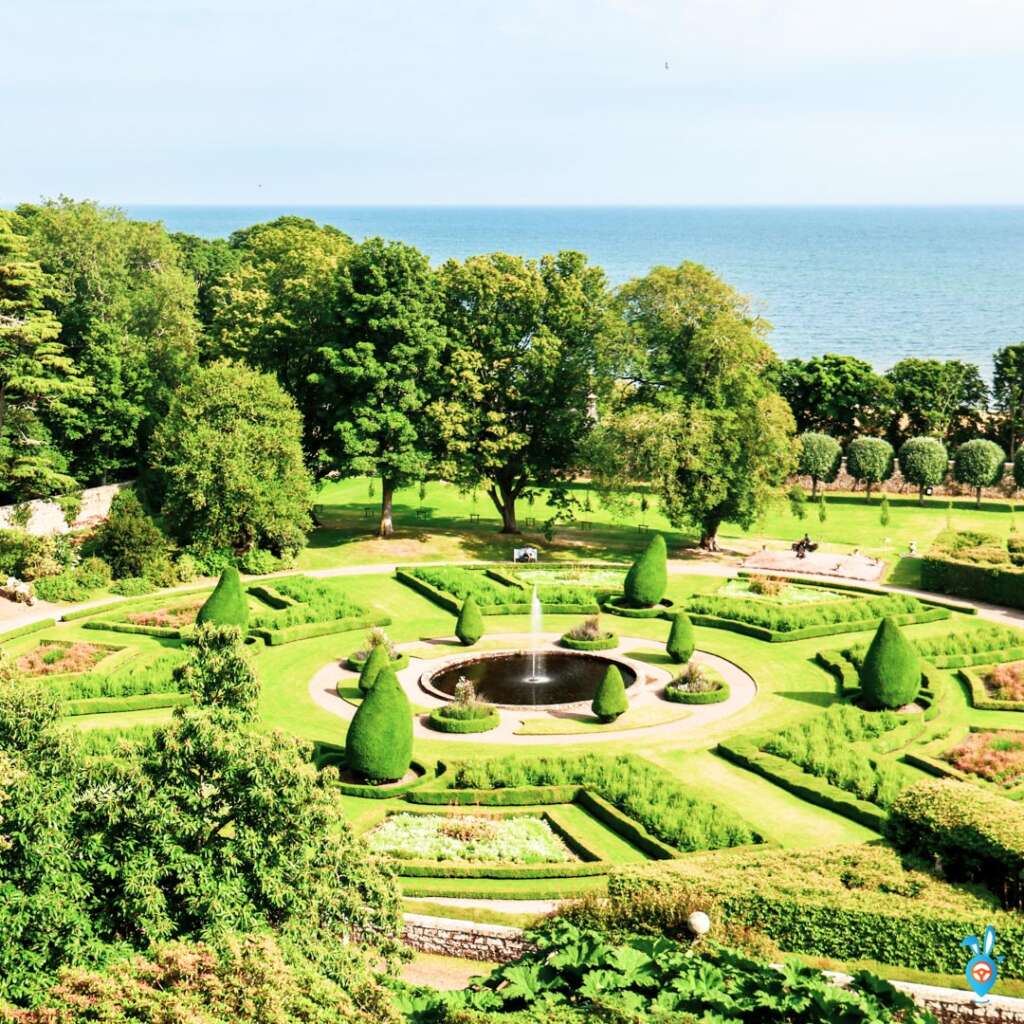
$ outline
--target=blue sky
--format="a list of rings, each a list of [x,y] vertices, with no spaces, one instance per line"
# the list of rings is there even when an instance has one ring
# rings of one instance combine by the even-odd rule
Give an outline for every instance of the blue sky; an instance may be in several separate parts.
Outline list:
[[[109,202],[415,204],[424,203],[1024,203],[1024,4],[1019,0],[402,0],[351,3],[347,0],[34,0],[5,4],[0,133],[0,203],[62,193]]]

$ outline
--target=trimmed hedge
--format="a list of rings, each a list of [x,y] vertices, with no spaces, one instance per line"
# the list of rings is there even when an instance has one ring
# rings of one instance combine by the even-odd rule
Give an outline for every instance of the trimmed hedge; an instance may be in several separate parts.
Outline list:
[[[692,623],[685,610],[677,613],[672,617],[670,630],[666,645],[666,651],[674,663],[680,664],[688,662],[695,649],[695,641]]]
[[[8,631],[0,634],[0,645],[12,640],[38,632],[53,627],[57,625],[57,621],[52,618],[47,618]]]
[[[996,900],[983,890],[951,885],[922,870],[907,868],[893,850],[877,845],[858,845],[809,850],[777,850],[761,848],[692,855],[668,865],[616,868],[609,877],[610,916],[626,929],[663,931],[674,927],[691,908],[710,911],[715,926],[749,927],[771,938],[786,952],[844,960],[868,959],[924,971],[962,974],[964,958],[960,943],[966,931],[977,933],[991,922],[999,932],[999,951],[1007,956],[1001,972],[1007,977],[1024,977],[1024,922],[1016,915],[999,911]]]
[[[612,865],[603,861],[569,862],[527,865],[493,863],[489,864],[459,863],[436,861],[419,861],[391,860],[396,872],[401,877],[524,879],[538,879],[600,876],[608,874]]]
[[[574,885],[572,879],[565,879],[563,888],[550,883],[541,888],[532,890],[524,884],[511,886],[507,889],[499,889],[492,887],[475,889],[465,881],[453,880],[450,887],[439,888],[435,885],[427,885],[423,879],[418,886],[415,879],[403,880],[401,887],[402,895],[409,898],[418,898],[431,899],[439,897],[454,897],[464,899],[499,900],[545,900],[578,899],[584,891],[579,884]],[[604,883],[604,876],[598,876],[601,882]]]
[[[495,789],[482,789],[426,788],[407,794],[406,799],[410,803],[445,806],[449,804],[463,806],[538,806],[573,802],[582,790],[578,783],[552,786],[524,786]]]
[[[72,717],[92,714],[111,713],[170,707],[184,706],[191,702],[190,695],[174,692],[130,695],[118,697],[99,697],[68,700],[61,705],[61,711],[65,716]]]
[[[602,722],[611,723],[629,709],[629,703],[621,673],[615,664],[611,664],[607,668],[603,677],[596,690],[591,706],[592,713]]]
[[[913,703],[921,688],[921,670],[918,654],[890,617],[881,622],[864,658],[859,674],[862,698],[870,707],[892,709]]]
[[[674,859],[681,856],[681,852],[653,835],[641,824],[593,791],[583,788],[576,795],[575,802],[585,810],[653,860],[663,860]]]
[[[195,620],[197,627],[206,623],[237,626],[245,633],[249,620],[249,609],[247,600],[241,585],[240,575],[237,568],[229,567],[224,569],[211,595],[199,610]]]
[[[371,783],[400,780],[409,769],[412,758],[412,713],[408,698],[392,670],[384,669],[357,709],[346,735],[345,757],[350,768]]]
[[[1001,700],[991,696],[979,671],[975,667],[965,668],[959,670],[958,676],[966,685],[971,705],[976,709],[985,710],[1024,711],[1024,701]]]
[[[600,603],[600,610],[627,618],[642,619],[669,618],[670,614],[668,610],[672,605],[671,601],[665,599],[656,606],[648,608],[635,608],[620,603],[623,599],[622,595],[612,595]]]
[[[957,668],[996,661],[1018,660],[1024,658],[1024,632],[1018,629],[992,624],[979,626],[966,632],[948,633],[938,637],[921,638],[914,641],[913,645],[920,656],[940,668]],[[866,645],[856,644],[843,650],[841,654],[859,668],[867,651]]]
[[[647,607],[659,605],[664,596],[667,585],[667,549],[664,537],[659,533],[655,533],[650,539],[644,550],[628,571],[623,584],[623,600],[633,607]]]
[[[176,639],[181,637],[181,631],[180,627],[142,625],[114,620],[100,619],[93,619],[83,624],[83,628],[93,630]]]
[[[408,667],[410,660],[409,655],[403,652],[399,652],[398,658],[390,661],[390,666],[396,673]],[[352,671],[361,672],[366,659],[357,659],[353,653],[347,657],[345,661],[345,667]]]
[[[362,664],[358,681],[358,688],[364,694],[368,693],[376,682],[381,672],[386,668],[390,668],[395,671],[386,649],[383,645],[376,645]]]
[[[1024,569],[1010,565],[1000,566],[988,566],[964,562],[929,554],[920,563],[922,588],[954,596],[967,598],[1019,609],[1024,608]]]
[[[461,608],[461,603],[455,598],[416,575],[412,571],[400,568],[395,571],[395,579],[418,592],[454,615],[459,615]]]
[[[664,692],[665,699],[676,703],[692,705],[705,705],[718,703],[726,701],[731,695],[729,684],[723,679],[719,679],[717,688],[713,690],[698,692],[691,692],[677,687],[670,683],[666,688]]]
[[[371,628],[375,626],[385,627],[392,624],[391,617],[384,615],[370,617],[362,617],[344,618],[332,621],[302,624],[276,629],[258,627],[249,629],[249,635],[264,640],[268,646],[277,646],[315,637]]]
[[[565,633],[560,639],[560,644],[568,649],[580,651],[599,651],[615,649],[620,643],[618,636],[612,632],[601,638],[590,640],[584,640],[573,638]]]
[[[459,613],[454,630],[456,636],[464,646],[471,646],[480,640],[484,634],[485,628],[483,617],[477,604],[473,597],[469,596],[465,599]]]
[[[484,717],[459,719],[443,716],[444,706],[432,710],[428,717],[427,724],[438,731],[453,734],[481,733],[493,730],[500,724],[500,715],[496,710]]]

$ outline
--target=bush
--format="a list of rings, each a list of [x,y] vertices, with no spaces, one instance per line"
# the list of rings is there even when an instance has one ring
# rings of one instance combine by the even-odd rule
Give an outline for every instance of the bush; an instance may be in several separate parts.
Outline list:
[[[723,678],[716,672],[694,662],[690,662],[684,672],[670,682],[665,690],[664,695],[667,700],[678,703],[697,705],[711,704],[726,701],[730,695],[730,688]]]
[[[256,576],[270,574],[278,568],[279,561],[271,551],[259,548],[253,548],[242,556],[239,562],[239,568],[247,574]]]
[[[58,574],[62,567],[60,561],[55,557],[54,538],[37,536],[20,529],[0,529],[0,577],[13,576],[21,580],[30,581],[46,576]]]
[[[898,458],[902,474],[905,479],[919,488],[919,501],[923,501],[925,488],[938,486],[944,481],[948,472],[948,453],[944,443],[933,437],[914,437],[906,441],[900,448]]]
[[[174,564],[174,574],[178,583],[188,583],[195,579],[198,574],[198,567],[195,560],[191,554],[185,552],[178,556]]]
[[[112,500],[108,519],[99,527],[95,539],[96,550],[109,564],[115,578],[146,577],[155,579],[164,575],[170,570],[169,545],[164,535],[144,510],[134,490],[128,487],[118,492]]]
[[[238,570],[232,567],[224,570],[214,590],[202,607],[196,617],[196,626],[210,623],[225,626],[230,625],[237,626],[244,632],[248,626],[249,614],[248,602],[242,588]]]
[[[125,577],[117,580],[111,585],[111,591],[118,595],[127,597],[147,594],[155,589],[152,581],[146,577]]]
[[[988,625],[957,633],[949,633],[943,636],[919,639],[914,642],[913,646],[918,655],[939,667],[948,668],[997,661],[1012,660],[1013,656],[1024,658],[1024,654],[1001,657],[1005,653],[1024,648],[1024,632],[1013,628],[999,625]],[[867,649],[865,645],[854,645],[841,653],[860,670],[864,662]]]
[[[45,577],[36,581],[33,585],[33,590],[37,599],[48,602],[75,602],[87,600],[91,593],[91,588],[83,584],[74,572],[64,572],[56,575]]]
[[[398,579],[421,590],[429,597],[457,615],[462,605],[469,596],[474,599],[483,614],[503,614],[529,611],[530,591],[519,585],[507,585],[487,575],[486,571],[465,569],[458,567],[420,567],[399,571],[396,575]],[[571,611],[598,611],[594,591],[588,588],[566,585],[539,585],[536,589],[541,604],[549,612],[563,607]]]
[[[953,477],[957,482],[975,488],[977,504],[980,505],[983,488],[999,483],[1003,476],[1006,454],[999,445],[986,439],[974,439],[963,444],[954,452]]]
[[[428,725],[439,731],[454,734],[464,734],[490,731],[500,725],[500,714],[490,705],[477,705],[473,712],[465,716],[451,713],[450,705],[433,709],[428,718]]]
[[[807,432],[799,436],[798,473],[812,479],[812,496],[816,496],[819,482],[831,483],[836,479],[841,463],[842,453],[840,444],[833,438],[825,434],[814,432]]]
[[[359,676],[358,685],[359,689],[365,694],[369,692],[377,681],[382,671],[390,668],[391,664],[386,645],[380,644],[373,646],[369,655],[363,665]]]
[[[352,771],[374,784],[400,780],[409,769],[412,758],[412,709],[394,671],[388,668],[380,673],[375,684],[360,705],[349,727],[345,746],[347,763]]]
[[[1017,488],[1024,488],[1024,446],[1020,446],[1015,453],[1013,463],[1013,478]]]
[[[695,642],[693,628],[690,618],[685,612],[679,612],[673,616],[670,630],[666,646],[666,651],[674,663],[687,663],[695,650]]]
[[[282,630],[286,628],[369,616],[364,606],[353,600],[343,588],[343,582],[332,580],[320,580],[304,576],[280,577],[250,587],[249,592],[259,596],[277,610],[252,616],[252,625],[261,629]]]
[[[616,665],[609,665],[602,680],[597,689],[591,707],[594,714],[600,721],[607,723],[612,722],[630,708],[621,674]]]
[[[471,595],[464,601],[455,626],[455,634],[463,645],[470,646],[476,643],[483,635],[485,630],[483,618],[475,601]]]
[[[623,586],[623,592],[626,604],[636,607],[650,607],[658,604],[663,599],[667,583],[667,551],[665,541],[661,534],[655,534],[627,573]]]
[[[852,440],[847,451],[847,470],[853,478],[866,484],[866,498],[870,500],[872,486],[889,479],[893,475],[894,465],[893,450],[891,445],[883,439],[871,437],[864,437]]]
[[[885,618],[879,626],[868,650],[860,670],[860,681],[863,698],[867,706],[874,709],[897,708],[912,703],[920,692],[921,668],[917,653],[891,618]]]
[[[927,859],[938,858],[945,875],[951,879],[980,882],[996,892],[1007,907],[1020,907],[1022,902],[1021,875],[1024,870],[1024,808],[1018,803],[971,784],[944,779],[923,782],[907,788],[891,806],[887,836],[898,849]]]

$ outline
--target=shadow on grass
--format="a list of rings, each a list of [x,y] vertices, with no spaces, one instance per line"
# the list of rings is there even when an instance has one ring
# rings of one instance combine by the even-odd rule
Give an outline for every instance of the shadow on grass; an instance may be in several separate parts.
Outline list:
[[[775,696],[803,703],[824,707],[837,703],[840,699],[834,691],[776,691]]]
[[[885,581],[888,585],[917,589],[921,589],[921,566],[923,559],[914,557],[901,557]]]
[[[659,666],[673,666],[677,664],[667,653],[644,650],[630,651],[626,653],[626,657],[649,664]]]

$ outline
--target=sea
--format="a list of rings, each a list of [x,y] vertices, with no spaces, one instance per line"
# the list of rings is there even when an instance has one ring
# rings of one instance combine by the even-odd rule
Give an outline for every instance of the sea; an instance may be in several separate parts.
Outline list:
[[[220,206],[124,206],[130,216],[163,221],[169,230],[223,238],[238,228],[289,213],[339,227],[358,240],[375,235],[411,242],[436,262],[499,250],[533,258],[565,248],[580,250],[604,269],[613,286],[646,273],[651,267],[691,260],[707,265],[751,298],[756,310],[774,325],[770,341],[781,357],[806,357],[828,352],[857,355],[881,371],[907,356],[973,361],[990,377],[992,354],[1003,345],[1024,342],[1024,206],[868,207],[584,207]]]

